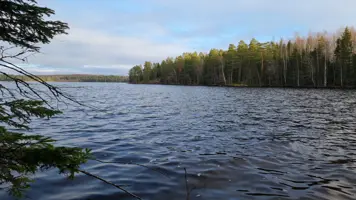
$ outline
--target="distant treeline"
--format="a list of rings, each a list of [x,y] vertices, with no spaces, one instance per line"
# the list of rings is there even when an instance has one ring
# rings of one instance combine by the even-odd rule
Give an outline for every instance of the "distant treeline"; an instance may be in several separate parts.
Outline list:
[[[39,77],[45,81],[50,82],[128,82],[128,77],[126,76],[106,75],[90,75],[74,74],[72,75],[41,75],[37,76]],[[25,81],[32,81],[30,77],[18,75],[10,75],[8,76],[19,78]],[[6,76],[7,75],[0,75],[0,81],[11,81],[11,78]]]
[[[306,37],[297,36],[293,39],[267,42],[260,42],[255,39],[251,40],[247,43],[241,39],[237,46],[230,44],[227,50],[213,49],[208,53],[185,53],[175,58],[168,58],[159,63],[152,63],[148,61],[141,65],[134,66],[129,73],[129,81],[132,83],[149,83],[172,84],[197,85],[233,85],[284,87],[356,87],[356,31],[352,28],[346,28],[334,34],[330,34],[325,32],[321,33],[310,34]]]

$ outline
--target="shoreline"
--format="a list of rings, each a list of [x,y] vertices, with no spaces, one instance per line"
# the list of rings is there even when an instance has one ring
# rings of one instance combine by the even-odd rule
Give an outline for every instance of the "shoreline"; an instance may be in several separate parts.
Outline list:
[[[356,86],[348,87],[333,86],[329,86],[325,87],[321,86],[314,87],[314,86],[272,86],[257,86],[237,85],[194,85],[176,84],[172,84],[152,83],[133,83],[127,82],[128,84],[137,85],[158,85],[177,86],[187,86],[192,87],[196,86],[209,87],[213,87],[232,88],[271,88],[290,89],[331,89],[336,90],[352,90],[356,89]]]
[[[130,82],[120,81],[46,81],[44,82],[51,83],[128,83]],[[13,82],[15,81],[7,80],[0,80],[0,82]],[[26,81],[24,82],[33,83],[37,83],[37,81]]]

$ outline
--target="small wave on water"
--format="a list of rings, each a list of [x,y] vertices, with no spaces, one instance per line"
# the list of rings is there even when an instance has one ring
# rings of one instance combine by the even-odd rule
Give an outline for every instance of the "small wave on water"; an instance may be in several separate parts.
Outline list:
[[[64,88],[69,93],[75,94],[80,101],[92,103],[98,110],[69,106],[64,109],[64,114],[56,117],[49,121],[36,120],[32,126],[34,132],[54,137],[60,145],[75,146],[91,148],[96,159],[106,162],[90,161],[81,167],[86,170],[124,187],[131,192],[147,200],[177,200],[185,199],[188,191],[191,200],[200,199],[227,199],[336,199],[341,200],[356,199],[356,110],[355,106],[356,91],[249,88],[227,88],[116,84],[92,83],[73,83],[73,87]],[[87,176],[80,174],[71,182],[53,170],[36,174],[36,181],[26,194],[29,199],[50,200],[64,199],[73,200],[132,199],[130,196],[113,187]],[[0,191],[0,199],[11,199],[4,191]]]

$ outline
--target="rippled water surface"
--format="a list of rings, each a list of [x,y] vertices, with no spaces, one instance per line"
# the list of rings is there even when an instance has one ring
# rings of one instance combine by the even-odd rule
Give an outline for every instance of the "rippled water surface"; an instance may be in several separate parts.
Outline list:
[[[187,181],[191,200],[200,199],[227,199],[356,199],[356,91],[297,89],[239,88],[201,87],[119,84],[111,83],[60,83],[66,90],[87,104],[97,106],[96,110],[88,108],[68,106],[64,108],[64,114],[49,120],[35,120],[32,131],[57,138],[59,145],[76,145],[93,149],[94,155],[100,160],[112,162],[132,162],[149,166],[155,170],[139,166],[119,164],[107,164],[91,161],[83,166],[85,170],[103,177],[119,185],[124,185],[130,191],[146,200],[185,200],[187,194],[184,167],[187,171]],[[53,170],[36,175],[36,181],[27,193],[28,198],[38,200],[50,200],[65,199],[72,200],[133,199],[117,189],[85,175],[78,175],[77,179],[70,181]],[[1,192],[0,199],[12,199]]]

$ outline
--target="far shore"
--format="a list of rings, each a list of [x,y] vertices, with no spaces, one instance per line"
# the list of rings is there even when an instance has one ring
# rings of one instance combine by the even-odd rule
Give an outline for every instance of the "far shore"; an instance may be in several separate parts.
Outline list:
[[[350,86],[346,87],[334,86],[321,87],[321,86],[316,87],[312,86],[269,86],[253,86],[234,84],[236,85],[212,85],[194,84],[172,84],[154,83],[130,83],[128,84],[141,85],[160,85],[179,86],[196,86],[215,87],[220,87],[239,88],[276,88],[295,89],[352,89],[350,90],[356,89],[356,87],[352,87]]]

